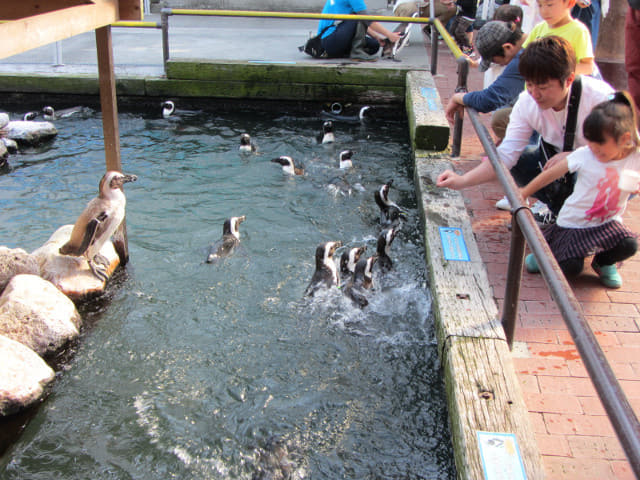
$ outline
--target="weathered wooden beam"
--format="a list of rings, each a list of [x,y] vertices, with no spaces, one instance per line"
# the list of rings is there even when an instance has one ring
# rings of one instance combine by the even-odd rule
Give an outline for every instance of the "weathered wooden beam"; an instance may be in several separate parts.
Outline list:
[[[95,0],[94,4],[76,6],[19,19],[0,24],[0,37],[4,40],[0,41],[0,59],[21,53],[41,46],[108,25],[119,20],[119,9],[118,0]],[[0,2],[2,4],[15,2]]]
[[[95,30],[96,40],[100,93],[106,166],[106,171],[113,170],[122,171],[120,151],[119,132],[115,76],[112,44],[111,27],[108,25]],[[114,236],[113,242],[122,264],[126,264],[128,260],[128,246],[125,219]]]
[[[26,17],[38,15],[66,8],[95,3],[90,0],[23,0],[19,1],[8,1],[0,2],[0,20],[16,20]]]

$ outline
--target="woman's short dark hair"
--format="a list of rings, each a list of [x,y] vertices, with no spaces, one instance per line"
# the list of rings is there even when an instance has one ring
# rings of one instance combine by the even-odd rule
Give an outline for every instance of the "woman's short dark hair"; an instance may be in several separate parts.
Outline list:
[[[555,36],[549,36],[535,40],[527,46],[520,57],[519,70],[526,82],[537,84],[541,84],[554,79],[558,80],[562,83],[575,71],[576,63],[576,56],[573,48],[567,40],[561,37]]]

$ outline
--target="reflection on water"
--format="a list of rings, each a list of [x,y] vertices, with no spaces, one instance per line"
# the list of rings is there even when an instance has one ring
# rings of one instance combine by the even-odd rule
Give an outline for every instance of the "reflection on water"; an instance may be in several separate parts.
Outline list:
[[[283,478],[414,478],[449,479],[455,476],[424,268],[424,254],[412,184],[405,124],[386,122],[366,126],[336,124],[337,144],[317,145],[314,138],[322,123],[319,118],[237,113],[233,118],[184,111],[179,118],[165,120],[127,113],[120,116],[123,171],[139,175],[138,183],[126,185],[130,262],[122,278],[110,285],[110,301],[84,308],[84,333],[49,396],[1,462],[2,478],[59,479],[80,478],[154,479]],[[0,176],[0,244],[34,251],[58,226],[72,222],[95,192],[104,164],[100,117],[94,114],[58,121],[59,136],[52,144],[10,157],[11,169]],[[335,288],[309,301],[302,295],[313,273],[315,247],[323,241],[340,240],[347,247],[365,244],[372,255],[380,228],[372,192],[389,179],[394,180],[390,196],[410,213],[410,218],[391,246],[395,269],[384,276],[376,272],[369,306],[360,311]],[[208,245],[220,237],[225,217],[247,215],[240,228],[241,247],[232,258],[214,265],[204,263]],[[269,159],[288,154],[305,166],[306,176],[289,178]],[[238,150],[239,136],[247,130],[258,145],[258,154],[242,155]],[[345,148],[355,150],[353,170],[338,170],[338,153]],[[357,188],[339,191],[330,187],[337,179]]]

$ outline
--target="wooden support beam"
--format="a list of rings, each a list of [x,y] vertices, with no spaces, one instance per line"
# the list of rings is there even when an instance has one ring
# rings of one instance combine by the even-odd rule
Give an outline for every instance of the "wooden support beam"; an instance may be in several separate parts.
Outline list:
[[[113,54],[111,30],[111,25],[96,29],[96,40],[100,93],[106,166],[106,171],[113,170],[122,171],[120,150],[118,116]],[[114,236],[114,244],[123,266],[128,260],[128,246],[125,219]]]

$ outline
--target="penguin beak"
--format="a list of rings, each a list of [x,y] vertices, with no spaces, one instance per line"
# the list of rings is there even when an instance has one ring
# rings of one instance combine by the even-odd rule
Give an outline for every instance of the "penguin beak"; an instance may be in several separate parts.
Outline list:
[[[245,222],[246,216],[242,215],[244,216],[241,216],[237,218],[238,222],[238,223],[242,223],[244,220]]]
[[[123,176],[121,181],[123,185],[125,183],[133,182],[137,181],[137,176],[132,174],[126,174],[124,175]]]
[[[285,165],[285,163],[283,159],[279,158],[275,158],[271,160],[271,162],[280,164],[281,165]]]

